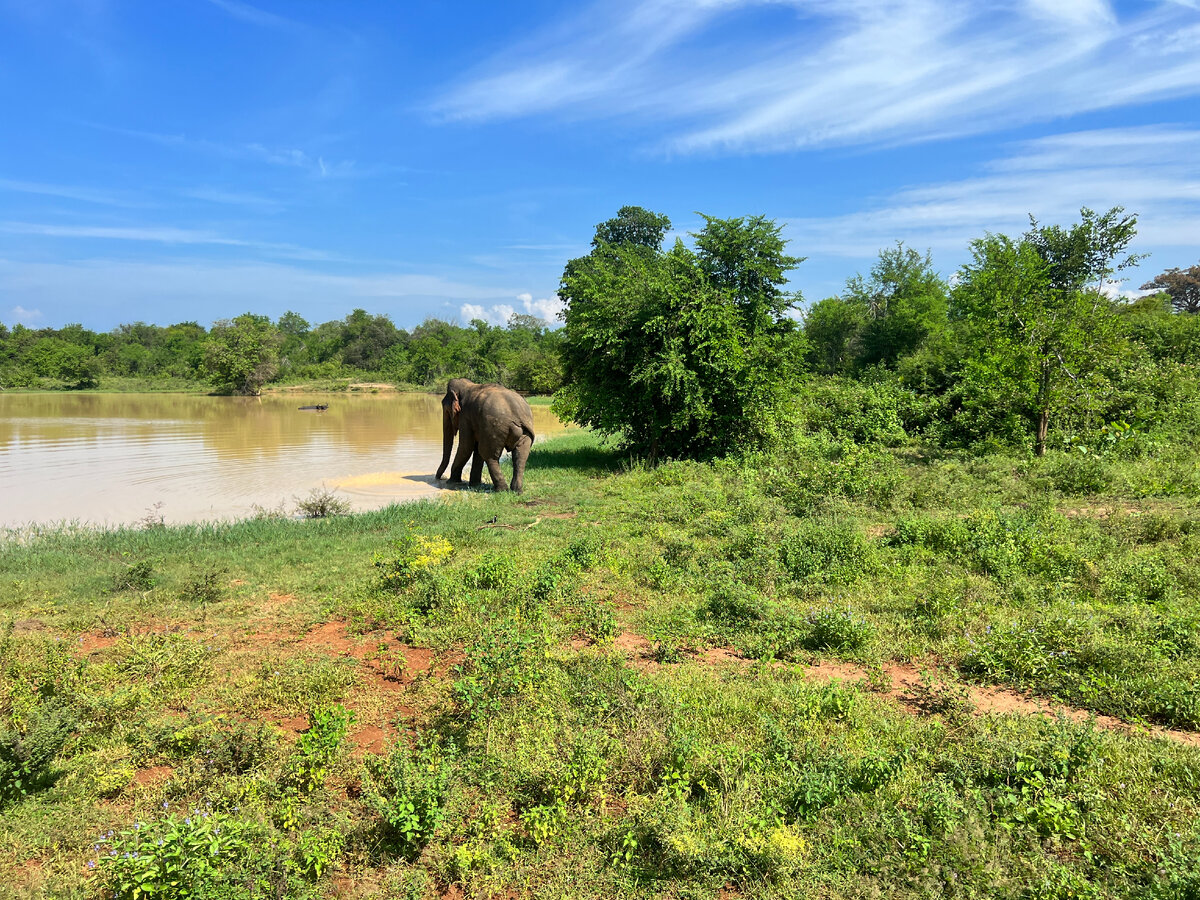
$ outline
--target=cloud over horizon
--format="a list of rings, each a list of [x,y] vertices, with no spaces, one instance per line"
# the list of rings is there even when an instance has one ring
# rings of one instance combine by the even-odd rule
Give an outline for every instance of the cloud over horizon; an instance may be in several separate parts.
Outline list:
[[[778,152],[813,147],[916,142],[963,135],[1200,92],[1200,54],[1196,53],[1200,16],[1187,5],[1158,4],[1122,15],[1107,0],[1022,0],[1004,8],[939,0],[712,0],[693,4],[675,0],[627,0],[593,5],[494,56],[444,92],[430,105],[434,114],[448,120],[502,120],[530,116],[626,121],[632,129],[654,126],[649,145],[666,154]],[[770,17],[774,37],[724,38],[723,30],[737,35],[739,23]]]

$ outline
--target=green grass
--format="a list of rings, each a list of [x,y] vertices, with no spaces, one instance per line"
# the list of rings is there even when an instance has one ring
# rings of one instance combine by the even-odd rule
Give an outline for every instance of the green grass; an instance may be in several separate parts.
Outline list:
[[[1200,889],[1200,749],[1177,741],[1050,717],[972,715],[950,687],[929,686],[923,713],[859,685],[810,678],[808,666],[819,658],[875,666],[910,661],[966,682],[1013,687],[1133,722],[1200,730],[1200,459],[1170,442],[1139,458],[967,456],[907,445],[888,450],[805,438],[789,455],[705,464],[675,461],[650,470],[574,432],[534,445],[524,495],[468,491],[357,516],[163,528],[9,533],[0,550],[0,837],[10,849],[0,882],[29,897],[159,896],[236,897],[438,897],[454,884],[467,896],[616,897],[1194,897]],[[700,651],[729,648],[745,661],[713,666]],[[186,887],[164,887],[155,872],[180,866]],[[649,657],[626,654],[633,633],[649,642]]]

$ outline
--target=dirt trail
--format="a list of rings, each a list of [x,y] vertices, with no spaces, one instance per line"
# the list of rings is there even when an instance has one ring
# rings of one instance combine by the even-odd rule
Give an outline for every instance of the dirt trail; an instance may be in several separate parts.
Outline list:
[[[1151,725],[1137,725],[1115,717],[1048,701],[1005,688],[955,683],[952,689],[969,701],[973,715],[1016,713],[1030,715],[1062,716],[1074,721],[1093,721],[1097,727],[1132,734],[1145,734],[1200,748],[1200,733],[1179,731]],[[850,682],[865,682],[872,690],[895,701],[910,712],[926,712],[928,693],[923,682],[923,671],[928,671],[937,682],[936,672],[931,669],[924,670],[911,663],[885,663],[882,668],[885,686],[881,689],[872,683],[871,672],[865,667],[841,661],[823,660],[806,666],[795,664],[807,678],[822,681],[840,680]],[[614,640],[615,647],[629,659],[631,665],[642,671],[655,671],[664,667],[654,659],[654,645],[641,635],[625,631]],[[721,666],[726,665],[748,666],[755,662],[728,648],[709,648],[689,658],[703,665]],[[774,663],[781,668],[790,664]]]

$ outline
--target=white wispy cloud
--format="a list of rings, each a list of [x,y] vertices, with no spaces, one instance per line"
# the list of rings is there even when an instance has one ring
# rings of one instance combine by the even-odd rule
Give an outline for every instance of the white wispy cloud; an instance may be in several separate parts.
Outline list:
[[[258,162],[279,167],[297,169],[322,178],[342,178],[367,177],[390,169],[373,169],[360,167],[353,159],[331,160],[295,147],[268,146],[258,142],[245,143],[195,138],[182,134],[164,133],[92,123],[88,123],[91,127],[158,145],[207,154],[223,158]]]
[[[900,143],[974,133],[1085,112],[1200,93],[1200,60],[1195,41],[1178,38],[1200,24],[1200,16],[1184,3],[1147,5],[1121,15],[1107,0],[1017,0],[1004,4],[965,4],[947,0],[736,0],[702,3],[666,0],[631,0],[597,4],[489,61],[432,103],[433,112],[444,119],[498,119],[547,114],[573,119],[622,118],[668,132],[658,148],[669,153],[761,152],[830,145]],[[739,40],[738,17],[771,16],[772,31]]]
[[[918,248],[963,256],[969,241],[988,231],[1016,234],[1028,229],[1030,213],[1043,223],[1075,221],[1082,205],[1102,211],[1117,204],[1139,214],[1138,244],[1143,247],[1182,248],[1200,246],[1200,130],[1162,126],[1094,130],[1058,135],[1010,145],[1008,153],[983,165],[979,175],[946,182],[911,186],[879,199],[874,205],[843,216],[788,218],[786,233],[799,253],[866,258],[899,239]]]
[[[565,309],[565,303],[556,295],[546,298],[535,299],[531,293],[523,292],[516,296],[517,305],[509,303],[502,303],[485,306],[481,304],[464,303],[460,308],[460,318],[467,322],[478,319],[493,325],[505,326],[514,314],[520,312],[540,318],[555,327],[561,324],[557,316]]]
[[[76,186],[52,184],[0,178],[0,191],[14,192],[76,200],[92,204],[123,207],[140,207],[150,205],[143,201],[125,193]]]
[[[210,187],[198,187],[180,191],[181,196],[214,204],[237,206],[271,212],[277,211],[283,208],[283,203],[278,199],[268,196],[246,192]]]
[[[224,235],[209,230],[162,226],[65,225],[18,221],[0,221],[0,233],[67,239],[90,239],[141,242],[175,245],[221,246],[252,249],[270,255],[299,260],[330,261],[337,257],[321,251],[290,244],[243,239]]]
[[[207,0],[211,4],[219,8],[234,18],[247,23],[263,27],[291,29],[299,27],[299,23],[295,21],[244,2],[237,0]]]
[[[274,316],[292,308],[314,322],[343,317],[348,309],[362,307],[391,315],[398,324],[414,324],[446,303],[487,305],[514,294],[508,286],[473,283],[433,273],[371,271],[347,275],[280,263],[173,259],[151,262],[99,258],[49,262],[0,258],[0,294],[32,316],[40,308],[63,308],[63,299],[86,297],[87,315],[65,310],[66,322],[88,318],[104,328],[115,322],[141,320],[163,323],[185,319],[209,321],[242,313],[248,309]]]
[[[38,309],[27,309],[22,306],[18,305],[9,310],[13,321],[26,325],[29,325],[42,319],[44,314]]]

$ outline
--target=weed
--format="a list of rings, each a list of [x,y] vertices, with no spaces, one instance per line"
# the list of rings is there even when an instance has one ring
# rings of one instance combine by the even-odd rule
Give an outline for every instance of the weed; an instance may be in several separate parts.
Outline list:
[[[377,552],[373,559],[373,566],[380,571],[380,583],[386,590],[400,591],[410,586],[419,578],[433,572],[453,554],[453,547],[445,538],[426,536],[413,531],[411,525],[399,538],[392,542],[393,551],[389,554]]]
[[[179,598],[184,602],[198,604],[204,608],[211,604],[219,602],[224,599],[226,589],[224,584],[225,572],[222,568],[210,566],[196,568],[186,579],[180,587]]]
[[[164,501],[157,501],[151,507],[147,508],[143,516],[135,523],[144,530],[148,530],[161,529],[165,527],[165,519],[162,510],[165,505]]]
[[[313,488],[307,497],[302,499],[295,498],[297,513],[308,519],[320,519],[348,515],[351,510],[351,505],[348,499],[337,496],[335,492],[323,486],[319,488]]]
[[[0,728],[0,807],[11,800],[28,795],[51,785],[56,777],[54,761],[69,739],[76,724],[71,712],[60,704],[52,702],[40,705],[21,728]]]
[[[148,560],[141,560],[127,566],[112,577],[111,588],[113,592],[131,591],[140,592],[148,591],[153,588],[157,580],[155,576],[153,563]]]
[[[466,575],[465,582],[468,587],[480,590],[494,590],[505,591],[512,587],[517,581],[518,571],[515,563],[510,557],[499,554],[486,556],[471,570]]]
[[[354,715],[338,703],[313,709],[309,715],[309,728],[301,734],[280,778],[282,785],[303,794],[311,793],[324,785],[331,764],[338,756]]]
[[[117,667],[122,674],[142,679],[164,690],[181,690],[194,683],[209,671],[211,661],[220,651],[218,647],[199,638],[179,632],[150,632],[143,634],[130,634],[122,642]]]
[[[460,708],[470,721],[475,722],[489,718],[512,700],[542,681],[546,675],[544,667],[547,657],[547,642],[544,634],[521,621],[505,620],[486,632],[466,649],[466,660],[454,669],[457,675],[453,686]]]
[[[866,646],[875,636],[875,628],[868,619],[855,613],[852,609],[825,606],[808,611],[806,619],[809,630],[804,643],[808,649],[819,650],[854,651]]]
[[[385,758],[370,757],[364,766],[363,787],[363,804],[378,818],[382,839],[405,859],[414,859],[433,837],[444,815],[444,805],[455,766],[455,755],[452,749],[438,746],[428,741],[419,741],[413,751],[402,745],[394,746]]]
[[[912,699],[919,708],[926,713],[943,715],[950,723],[960,724],[968,720],[976,709],[968,686],[936,678],[930,673],[923,670],[919,684],[914,687]]]
[[[156,900],[186,900],[212,896],[223,887],[227,890],[235,889],[240,881],[239,863],[252,852],[257,828],[235,816],[206,808],[193,810],[181,817],[174,814],[146,823],[138,822],[135,826],[115,834],[110,831],[93,845],[98,857],[88,863],[89,868],[97,870],[97,877],[105,892],[104,896],[122,900]]]

